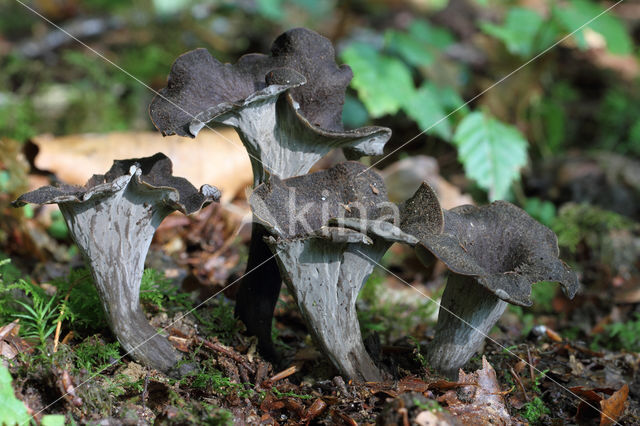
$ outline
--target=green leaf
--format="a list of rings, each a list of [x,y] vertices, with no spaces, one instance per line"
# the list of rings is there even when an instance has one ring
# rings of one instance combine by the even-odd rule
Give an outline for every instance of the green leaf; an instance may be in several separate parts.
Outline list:
[[[64,426],[65,424],[65,416],[60,414],[56,414],[58,415],[47,415],[42,418],[41,422],[41,426]]]
[[[278,21],[283,20],[285,15],[284,12],[285,8],[282,7],[283,0],[256,0],[256,4],[259,14],[266,18],[271,20]]]
[[[524,57],[528,57],[535,53],[538,49],[537,37],[545,22],[541,16],[533,10],[517,7],[513,7],[509,11],[502,25],[496,25],[488,22],[484,22],[480,24],[481,29],[486,33],[504,42],[509,52],[515,55],[519,55]]]
[[[450,31],[444,28],[438,27],[431,24],[427,21],[421,20],[414,20],[410,25],[408,29],[410,35],[419,40],[437,49],[442,50],[452,45],[455,41],[454,37]]]
[[[543,200],[536,197],[527,198],[523,207],[526,212],[534,218],[543,224],[549,227],[552,225],[556,217],[556,209],[554,204],[549,201]]]
[[[345,97],[343,108],[342,118],[345,128],[352,129],[364,126],[367,122],[369,118],[368,112],[363,104],[355,97],[348,94]]]
[[[603,36],[606,42],[607,48],[611,53],[622,55],[632,54],[633,48],[633,43],[629,35],[627,30],[621,21],[610,13],[606,13],[593,21],[587,27]],[[569,32],[573,32],[603,12],[605,9],[592,1],[584,0],[573,0],[570,4],[565,7],[554,7],[553,11],[553,15],[562,26]],[[584,29],[575,34],[576,41],[581,49],[586,49],[588,46],[585,38]]]
[[[465,115],[469,112],[469,109],[465,102],[454,88],[450,86],[440,86],[430,85],[431,90],[433,90],[439,101],[448,113],[452,112],[457,110],[458,113]]]
[[[427,66],[433,63],[438,52],[448,47],[455,42],[453,35],[447,30],[431,25],[428,21],[418,20],[414,20],[410,25],[406,31],[389,30],[385,32],[385,45],[388,50],[400,56],[411,65],[416,66]]]
[[[518,130],[480,112],[474,112],[464,118],[456,130],[453,140],[458,149],[458,156],[464,167],[467,176],[477,182],[480,187],[488,191],[490,200],[503,199],[507,194],[512,182],[519,178],[520,170],[527,162],[527,142]]]
[[[406,33],[393,30],[388,30],[385,34],[385,42],[388,49],[397,54],[410,64],[414,66],[427,66],[432,64],[434,60],[434,56],[430,51],[427,44],[422,41],[415,38],[411,35]]]
[[[0,425],[5,425],[9,426],[18,425],[29,423],[30,417],[23,402],[16,398],[11,384],[12,380],[11,376],[7,368],[0,363],[0,408]]]
[[[363,43],[352,43],[342,53],[341,57],[353,70],[354,77],[350,85],[358,92],[359,97],[372,117],[376,118],[384,115],[397,113],[405,101],[414,94],[415,89],[409,68],[400,60],[380,53],[371,45]]]
[[[441,103],[437,93],[431,85],[425,84],[410,98],[408,99],[403,108],[407,115],[416,121],[421,130],[427,133],[436,135],[448,141],[451,139],[452,133],[451,125],[447,117],[447,112]]]

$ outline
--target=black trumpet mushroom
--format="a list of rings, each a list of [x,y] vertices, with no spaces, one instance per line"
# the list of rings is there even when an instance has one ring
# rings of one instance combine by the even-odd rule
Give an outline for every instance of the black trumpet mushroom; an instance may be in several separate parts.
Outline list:
[[[283,33],[273,42],[270,55],[258,54],[243,55],[235,64],[224,64],[212,57],[206,49],[197,49],[181,55],[172,66],[167,85],[152,101],[149,111],[155,126],[165,135],[176,134],[193,138],[207,122],[226,124],[235,128],[251,157],[256,185],[266,181],[268,173],[284,178],[304,174],[323,156],[334,148],[343,147],[351,157],[381,154],[384,145],[391,135],[391,130],[381,127],[368,127],[344,131],[341,117],[346,89],[352,78],[352,70],[346,65],[338,66],[335,61],[335,52],[329,40],[309,29],[297,28]]]
[[[560,283],[566,295],[572,299],[578,288],[577,276],[558,258],[559,252],[556,235],[521,209],[507,202],[497,201],[489,205],[480,207],[466,205],[443,211],[444,222],[441,232],[431,232],[420,220],[419,211],[404,212],[401,229],[419,239],[416,249],[419,258],[425,263],[431,263],[436,258],[442,261],[449,270],[446,286],[442,299],[434,339],[429,348],[427,359],[431,367],[443,374],[455,378],[459,370],[476,352],[509,303],[521,306],[532,306],[531,294],[532,284],[543,281],[551,281]],[[404,206],[419,205],[413,197]]]
[[[113,166],[105,175],[94,175],[83,188],[68,185],[46,186],[20,196],[12,205],[19,207],[28,203],[41,204],[58,204],[70,232],[91,272],[111,330],[126,351],[142,364],[170,374],[179,376],[187,372],[188,366],[176,367],[180,356],[165,336],[157,333],[147,320],[139,302],[141,281],[144,270],[144,263],[153,235],[163,219],[173,211],[191,214],[213,201],[219,200],[220,192],[212,186],[204,185],[198,190],[185,179],[172,176],[172,163],[164,154],[158,153],[151,157],[114,161]]]
[[[335,148],[343,148],[348,159],[355,159],[363,155],[380,155],[391,134],[390,129],[379,127],[366,127],[353,130],[344,130],[341,117],[346,89],[352,78],[352,70],[346,65],[338,66],[335,61],[335,52],[329,40],[309,29],[297,28],[283,33],[273,42],[270,54],[250,54],[243,56],[234,64],[223,64],[211,56],[206,49],[198,49],[185,53],[176,60],[171,69],[166,88],[162,89],[150,104],[150,115],[156,127],[165,135],[177,134],[183,136],[195,137],[200,129],[210,122],[225,124],[235,128],[250,156],[254,175],[254,187],[267,181],[270,174],[282,179],[307,173],[320,158]],[[254,222],[247,266],[247,271],[252,271],[260,265],[260,274],[247,273],[240,286],[236,300],[236,313],[243,320],[249,333],[258,336],[260,350],[268,359],[276,358],[270,335],[273,312],[281,284],[277,266],[263,240],[267,233],[262,226]]]
[[[397,217],[397,207],[388,201],[383,180],[374,172],[357,162],[345,162],[327,170],[282,180],[274,176],[268,182],[257,187],[249,199],[255,217],[271,234],[264,239],[276,257],[284,280],[296,300],[309,329],[321,349],[330,359],[338,370],[348,378],[358,381],[380,381],[384,376],[367,353],[362,340],[355,306],[358,293],[377,263],[393,241],[402,240],[403,235],[397,227],[394,235],[392,220]],[[373,236],[342,226],[342,221],[354,227],[364,223],[374,223],[385,229],[383,237]]]

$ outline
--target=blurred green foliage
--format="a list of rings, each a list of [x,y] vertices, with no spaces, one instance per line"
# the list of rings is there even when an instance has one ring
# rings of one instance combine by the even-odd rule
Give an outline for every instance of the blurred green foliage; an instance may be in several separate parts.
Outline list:
[[[603,333],[595,335],[591,345],[592,349],[597,349],[605,347],[611,350],[619,350],[623,349],[632,352],[640,352],[640,339],[637,337],[640,336],[640,312],[635,312],[632,319],[625,322],[617,322],[606,325]]]
[[[492,199],[511,198],[511,187],[531,157],[559,154],[590,137],[589,146],[640,156],[639,87],[604,74],[600,78],[607,89],[594,100],[591,89],[571,77],[580,70],[577,56],[567,59],[566,50],[587,50],[600,43],[613,55],[632,55],[636,49],[628,25],[596,0],[573,0],[546,3],[534,9],[530,3],[516,0],[470,2],[465,30],[436,15],[456,6],[446,0],[430,1],[418,6],[411,3],[316,0],[259,0],[244,2],[220,0],[212,2],[151,0],[140,2],[90,0],[74,3],[74,8],[45,9],[56,23],[93,16],[116,16],[123,25],[117,29],[86,40],[142,83],[156,89],[163,86],[172,61],[186,50],[207,45],[222,61],[234,61],[246,51],[267,51],[269,42],[277,33],[295,26],[307,26],[331,37],[340,58],[354,69],[353,90],[346,97],[343,117],[347,127],[358,127],[379,119],[388,125],[390,115],[400,144],[412,140],[412,147],[423,145],[425,138],[413,141],[418,132],[426,133],[426,140],[450,144],[467,176]],[[13,48],[0,62],[0,134],[23,141],[38,133],[62,134],[152,128],[145,109],[154,94],[136,80],[72,42],[38,59],[28,59],[19,52],[22,41],[36,41],[52,29],[18,4],[0,4],[0,30]],[[520,92],[499,98],[500,104],[481,91],[574,32],[572,37],[527,66],[531,71],[510,78],[523,87]],[[464,58],[470,52],[485,58],[482,64]]]
[[[30,417],[24,404],[24,403],[15,396],[11,382],[12,382],[12,378],[8,369],[4,364],[0,364],[0,406],[4,407],[0,411],[0,424],[7,425],[26,424],[30,423],[31,415]]]

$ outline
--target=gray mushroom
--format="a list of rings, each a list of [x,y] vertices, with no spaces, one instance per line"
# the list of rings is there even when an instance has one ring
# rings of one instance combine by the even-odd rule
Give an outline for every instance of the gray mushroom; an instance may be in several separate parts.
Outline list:
[[[356,226],[361,223],[385,223],[397,215],[395,204],[388,202],[383,181],[379,175],[357,162],[345,162],[327,170],[284,180],[274,177],[257,188],[249,198],[255,217],[272,235],[266,238],[267,244],[276,256],[284,280],[296,300],[311,333],[323,351],[342,374],[356,381],[376,381],[382,379],[382,374],[366,352],[362,340],[355,307],[357,295],[375,266],[392,242],[392,238],[370,237],[360,232],[335,224],[327,226],[331,219]]]
[[[222,64],[210,55],[206,49],[198,49],[185,53],[176,60],[169,75],[167,87],[161,90],[150,105],[150,115],[156,127],[165,135],[175,134],[194,137],[205,124],[212,121],[233,126],[238,132],[251,158],[256,186],[267,180],[267,173],[284,178],[304,174],[324,155],[334,148],[344,147],[350,156],[374,155],[381,154],[384,145],[391,135],[390,129],[379,127],[368,127],[347,131],[343,129],[341,117],[345,91],[352,77],[351,69],[347,65],[338,66],[335,61],[335,52],[329,40],[309,29],[297,28],[285,32],[274,41],[270,55],[250,54],[241,57],[236,64]]]
[[[352,77],[352,70],[346,65],[338,66],[335,61],[335,52],[329,40],[309,29],[297,28],[285,32],[273,42],[270,55],[251,54],[241,57],[236,64],[221,64],[204,49],[197,49],[180,56],[172,66],[167,85],[150,104],[150,115],[156,127],[165,135],[175,134],[194,137],[207,121],[225,124],[235,127],[249,154],[253,169],[255,186],[265,182],[270,174],[283,178],[305,174],[323,156],[334,148],[343,148],[348,158],[354,159],[364,155],[380,155],[391,134],[390,129],[381,127],[366,127],[353,130],[344,130],[341,119],[345,93]],[[236,299],[236,312],[245,324],[249,333],[258,336],[260,352],[269,359],[276,358],[270,334],[273,313],[281,284],[278,268],[263,240],[268,232],[260,225],[254,222],[247,266],[247,272],[260,267],[260,274],[248,273],[241,282]]]
[[[90,269],[111,329],[125,350],[141,363],[167,373],[181,374],[174,369],[180,357],[166,338],[156,332],[145,317],[139,302],[140,285],[146,256],[155,231],[163,219],[174,210],[190,214],[220,197],[220,193],[216,188],[206,185],[197,190],[186,179],[172,176],[172,162],[163,154],[159,153],[151,157],[116,161],[106,175],[94,175],[84,187],[64,185],[56,187],[46,186],[20,196],[13,204],[17,207],[30,203],[39,204],[58,204],[72,236]]]
[[[442,232],[430,232],[429,226],[421,222],[420,201],[415,196],[405,204],[401,227],[404,231],[417,237],[421,241],[416,246],[417,254],[424,263],[430,263],[435,257],[443,262],[449,270],[446,287],[442,299],[434,340],[429,349],[427,358],[431,367],[450,377],[457,377],[458,371],[478,349],[509,303],[522,306],[531,306],[531,286],[540,281],[554,281],[561,284],[566,295],[572,299],[578,288],[577,276],[558,258],[559,253],[556,236],[552,231],[532,218],[524,211],[508,202],[500,201],[481,207],[466,205],[443,211],[444,222]]]

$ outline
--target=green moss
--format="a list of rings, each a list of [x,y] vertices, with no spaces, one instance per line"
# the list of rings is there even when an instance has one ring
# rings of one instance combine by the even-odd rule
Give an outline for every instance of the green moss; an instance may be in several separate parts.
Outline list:
[[[277,389],[278,388],[272,387],[271,392],[278,398],[289,397],[293,398],[306,399],[311,399],[314,397],[311,395],[298,394],[291,391],[286,392],[282,392]]]
[[[234,306],[232,302],[222,297],[218,297],[211,300],[205,305],[197,310],[192,312],[193,316],[199,321],[201,329],[205,335],[215,335],[222,343],[229,342],[235,334],[241,331],[243,326],[234,315]]]
[[[180,288],[162,273],[150,268],[144,271],[141,283],[140,292],[141,303],[154,305],[160,309],[190,309],[192,306],[189,293],[181,292]]]
[[[52,280],[52,284],[57,288],[56,297],[65,303],[65,309],[71,327],[81,335],[93,334],[107,329],[107,323],[98,294],[94,286],[90,271],[86,268],[71,270],[66,277]]]
[[[568,203],[561,208],[551,227],[558,237],[559,245],[574,254],[579,243],[584,240],[591,246],[598,246],[599,237],[602,235],[614,230],[634,229],[637,225],[631,220],[619,214],[587,204],[580,204]]]
[[[444,410],[443,409],[437,401],[433,400],[427,400],[426,402],[422,402],[416,398],[412,399],[416,407],[422,411],[438,412],[442,412]]]
[[[86,369],[89,373],[98,372],[116,362],[121,358],[120,349],[120,345],[118,342],[106,343],[97,336],[92,336],[73,348],[76,358],[76,365],[78,369]]]
[[[540,424],[543,416],[550,414],[550,410],[539,397],[535,397],[531,402],[526,403],[523,407],[520,412],[523,418],[525,418],[529,423],[534,424]]]

